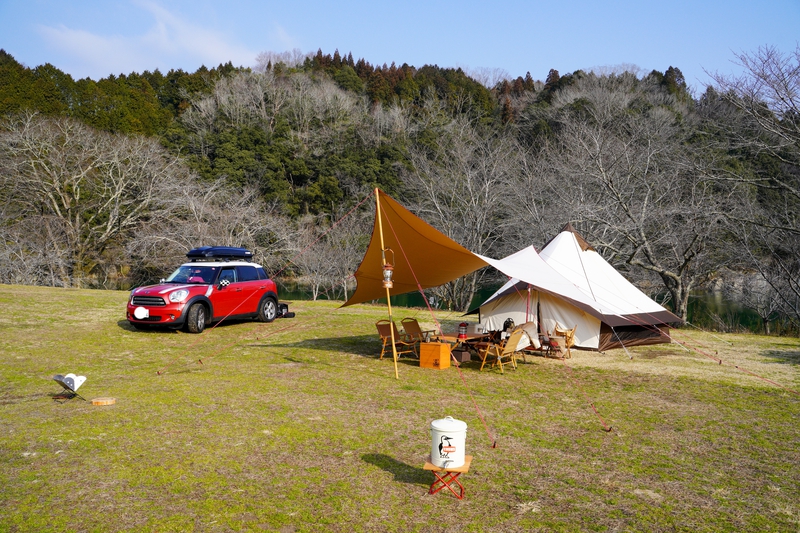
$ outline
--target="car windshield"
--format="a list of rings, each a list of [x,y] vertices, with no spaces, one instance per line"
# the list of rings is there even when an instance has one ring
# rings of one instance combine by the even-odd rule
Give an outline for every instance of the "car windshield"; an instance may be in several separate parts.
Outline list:
[[[216,274],[217,267],[204,266],[182,265],[166,279],[166,282],[177,283],[187,283],[208,284],[212,282]]]

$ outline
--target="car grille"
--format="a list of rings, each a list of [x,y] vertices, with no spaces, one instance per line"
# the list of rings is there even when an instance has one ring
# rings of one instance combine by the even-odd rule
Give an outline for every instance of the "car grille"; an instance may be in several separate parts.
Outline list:
[[[165,306],[166,304],[162,297],[152,296],[134,296],[132,302],[133,305],[150,307]]]

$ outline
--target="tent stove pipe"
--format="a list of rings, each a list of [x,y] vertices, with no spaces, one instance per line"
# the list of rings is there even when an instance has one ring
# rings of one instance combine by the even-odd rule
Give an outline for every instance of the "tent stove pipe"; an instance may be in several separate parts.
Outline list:
[[[376,203],[376,215],[378,223],[381,247],[382,266],[384,275],[383,286],[386,290],[387,303],[390,326],[390,333],[392,344],[392,349],[395,373],[396,379],[399,379],[398,367],[397,362],[398,358],[395,343],[394,330],[390,297],[390,290],[393,286],[392,278],[393,266],[387,262],[385,254],[386,250],[392,251],[392,255],[395,255],[391,249],[385,248],[384,241],[379,195],[379,191],[376,187],[375,191]]]

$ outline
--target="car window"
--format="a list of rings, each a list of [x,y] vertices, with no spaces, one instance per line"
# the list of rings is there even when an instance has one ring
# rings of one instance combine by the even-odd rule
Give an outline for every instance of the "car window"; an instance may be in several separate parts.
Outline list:
[[[258,277],[259,280],[265,280],[269,279],[269,277],[266,272],[262,267],[257,267]]]
[[[236,277],[236,273],[234,268],[223,268],[220,273],[218,283],[226,280],[231,283],[235,283],[237,281]]]
[[[254,266],[236,266],[238,280],[242,282],[258,280],[258,273]]]
[[[189,265],[182,265],[166,279],[167,282],[182,283],[197,283],[202,284],[211,283],[214,278],[216,267]]]
[[[205,267],[193,267],[187,281],[190,283],[195,283],[206,284],[210,283],[213,276],[213,268]]]

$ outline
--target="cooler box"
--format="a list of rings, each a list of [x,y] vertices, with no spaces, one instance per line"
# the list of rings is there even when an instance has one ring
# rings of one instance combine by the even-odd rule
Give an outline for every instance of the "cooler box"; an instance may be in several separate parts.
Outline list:
[[[450,367],[450,344],[442,343],[429,342],[420,344],[420,367],[426,368],[443,369]]]

